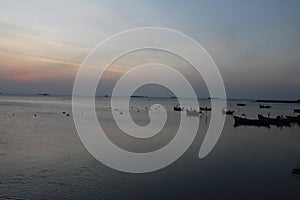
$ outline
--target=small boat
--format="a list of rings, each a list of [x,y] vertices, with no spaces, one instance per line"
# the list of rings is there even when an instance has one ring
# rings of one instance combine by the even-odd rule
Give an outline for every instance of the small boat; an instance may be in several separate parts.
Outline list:
[[[264,121],[271,125],[282,126],[290,126],[290,120],[286,118],[279,116],[278,116],[275,118],[265,117],[262,115],[258,114],[258,116],[259,120]]]
[[[198,111],[194,109],[192,110],[186,109],[186,112],[187,116],[199,116],[201,112],[202,111]]]
[[[247,104],[243,103],[237,103],[237,106],[242,107],[240,106],[245,106]]]
[[[260,108],[268,109],[272,107],[271,106],[266,104],[260,104],[259,107]]]
[[[234,122],[234,127],[240,126],[242,125],[247,126],[245,125],[250,126],[266,127],[270,128],[269,124],[265,121],[256,119],[249,119],[236,116],[234,116],[235,124]]]
[[[235,111],[229,110],[224,109],[223,111],[222,109],[222,113],[228,115],[233,115]]]
[[[182,108],[178,105],[173,107],[174,111],[183,111],[183,108]]]
[[[300,115],[296,116],[284,116],[292,123],[300,123]]]
[[[294,113],[300,113],[300,109],[294,109]]]
[[[291,173],[295,175],[300,175],[300,168],[296,168],[292,169],[292,172]]]
[[[212,108],[204,107],[203,107],[198,108],[201,110],[199,111],[207,111],[205,112],[210,111],[212,110]]]

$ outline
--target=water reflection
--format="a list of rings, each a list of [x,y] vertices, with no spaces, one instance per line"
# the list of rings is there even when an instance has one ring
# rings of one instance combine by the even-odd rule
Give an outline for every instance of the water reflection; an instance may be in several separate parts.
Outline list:
[[[210,112],[204,112],[199,116],[200,120],[198,134],[193,144],[181,158],[170,166],[154,173],[135,175],[115,171],[103,165],[90,156],[81,143],[76,132],[72,116],[70,99],[58,97],[34,97],[22,96],[16,97],[0,96],[0,199],[167,199],[219,199],[223,198],[244,199],[299,199],[300,180],[297,174],[300,163],[300,151],[299,144],[300,138],[299,127],[296,123],[290,127],[285,127],[278,128],[273,124],[270,129],[245,126],[233,127],[234,123],[233,116],[226,115],[226,122],[220,140],[210,154],[204,159],[198,159],[198,152],[201,145],[210,120]],[[137,124],[144,125],[149,122],[148,109],[153,104],[158,102],[164,106],[168,113],[168,122],[162,133],[147,143],[141,143],[124,138],[118,139],[120,132],[112,121],[110,105],[107,99],[99,97],[96,101],[96,108],[99,119],[116,143],[125,146],[130,143],[129,149],[140,152],[156,149],[167,143],[171,140],[176,129],[180,114],[172,109],[178,103],[173,99],[134,99],[131,103],[130,115]],[[243,113],[250,119],[257,119],[257,114],[274,117],[278,115],[293,116],[293,112],[297,107],[293,104],[272,104],[272,109],[259,109],[259,103],[246,101],[246,106],[237,108],[237,101],[229,101],[228,109],[236,111],[239,116]],[[200,100],[199,105],[210,107],[209,100]],[[193,105],[182,105],[187,108]]]

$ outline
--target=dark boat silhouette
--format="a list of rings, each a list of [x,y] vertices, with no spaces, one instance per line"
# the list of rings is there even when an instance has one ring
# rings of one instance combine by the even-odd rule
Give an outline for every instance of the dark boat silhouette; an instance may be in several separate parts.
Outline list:
[[[243,103],[237,103],[237,106],[245,106],[247,104]]]
[[[229,110],[224,109],[223,111],[222,109],[222,113],[228,115],[233,115],[235,111]]]
[[[300,109],[294,109],[294,113],[300,113]]]
[[[282,126],[291,126],[290,121],[288,118],[286,118],[278,116],[275,118],[265,117],[262,115],[258,114],[258,118],[260,121],[264,121],[271,125]]]
[[[234,122],[234,127],[240,126],[242,125],[247,126],[251,126],[266,127],[270,128],[270,125],[265,121],[260,120],[256,119],[249,119],[236,116],[234,116],[235,124]]]
[[[173,107],[174,111],[183,111],[183,108],[182,108],[178,105]]]
[[[295,175],[299,176],[300,174],[300,168],[296,168],[292,169],[292,172],[290,172],[294,175]]]
[[[292,123],[299,123],[300,125],[300,115],[296,116],[286,116],[287,119]]]
[[[50,94],[48,93],[39,93],[36,95],[45,96],[50,96]]]
[[[199,107],[200,111],[211,111],[212,109],[213,108],[203,107]]]
[[[263,108],[267,109],[271,108],[271,106],[266,104],[261,104],[260,103],[259,108]]]

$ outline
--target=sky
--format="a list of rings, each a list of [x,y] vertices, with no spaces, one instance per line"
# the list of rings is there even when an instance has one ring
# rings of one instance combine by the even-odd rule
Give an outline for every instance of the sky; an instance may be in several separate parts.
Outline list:
[[[253,0],[249,1],[218,0],[214,1],[189,0],[185,1],[133,0],[112,1],[78,0],[43,1],[35,0],[12,0],[0,2],[0,92],[14,94],[33,94],[40,93],[63,94],[68,95],[72,93],[73,82],[80,65],[89,52],[98,44],[112,35],[132,28],[153,26],[174,29],[186,34],[193,38],[205,48],[214,60],[222,75],[225,85],[228,98],[296,99],[300,99],[300,11],[300,1]],[[117,73],[127,69],[129,64],[144,56],[138,54],[134,56],[129,56],[116,64]],[[201,98],[207,96],[204,82],[199,80],[198,85],[194,80],[197,93]],[[109,71],[104,81],[105,87],[109,88],[113,86],[113,80],[119,76]],[[153,88],[148,89],[147,94],[155,95],[157,91]],[[181,70],[188,72],[187,67],[182,64]]]

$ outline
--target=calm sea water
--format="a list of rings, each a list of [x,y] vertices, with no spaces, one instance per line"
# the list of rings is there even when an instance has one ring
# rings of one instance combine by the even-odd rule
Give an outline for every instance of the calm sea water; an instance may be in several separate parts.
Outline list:
[[[85,149],[78,137],[72,117],[70,97],[14,96],[0,96],[0,199],[268,199],[300,199],[300,178],[292,175],[291,170],[300,165],[300,137],[299,126],[276,128],[238,127],[234,129],[232,116],[226,116],[226,123],[220,139],[211,153],[203,159],[198,159],[198,152],[209,122],[209,113],[201,115],[198,134],[193,144],[181,158],[171,165],[161,170],[145,174],[129,174],[110,169],[93,158]],[[123,136],[112,119],[108,98],[97,98],[96,103],[96,109],[100,123],[109,134],[110,139],[121,147],[137,152],[146,152],[160,148],[170,141],[176,132],[180,114],[171,110],[177,103],[175,99],[136,98],[131,101],[131,115],[137,124],[142,125],[149,123],[149,119],[145,107],[158,103],[162,104],[168,112],[168,118],[165,128],[150,141],[144,142]],[[259,104],[248,101],[243,101],[248,105],[239,108],[235,106],[238,101],[228,101],[229,109],[235,110],[239,115],[243,113],[254,119],[259,112],[266,115],[270,112],[271,116],[292,114],[293,109],[300,105],[284,104],[271,104],[273,109],[267,110],[257,108]],[[204,107],[209,105],[209,100],[200,100],[199,104]],[[62,111],[71,115],[66,116]]]

